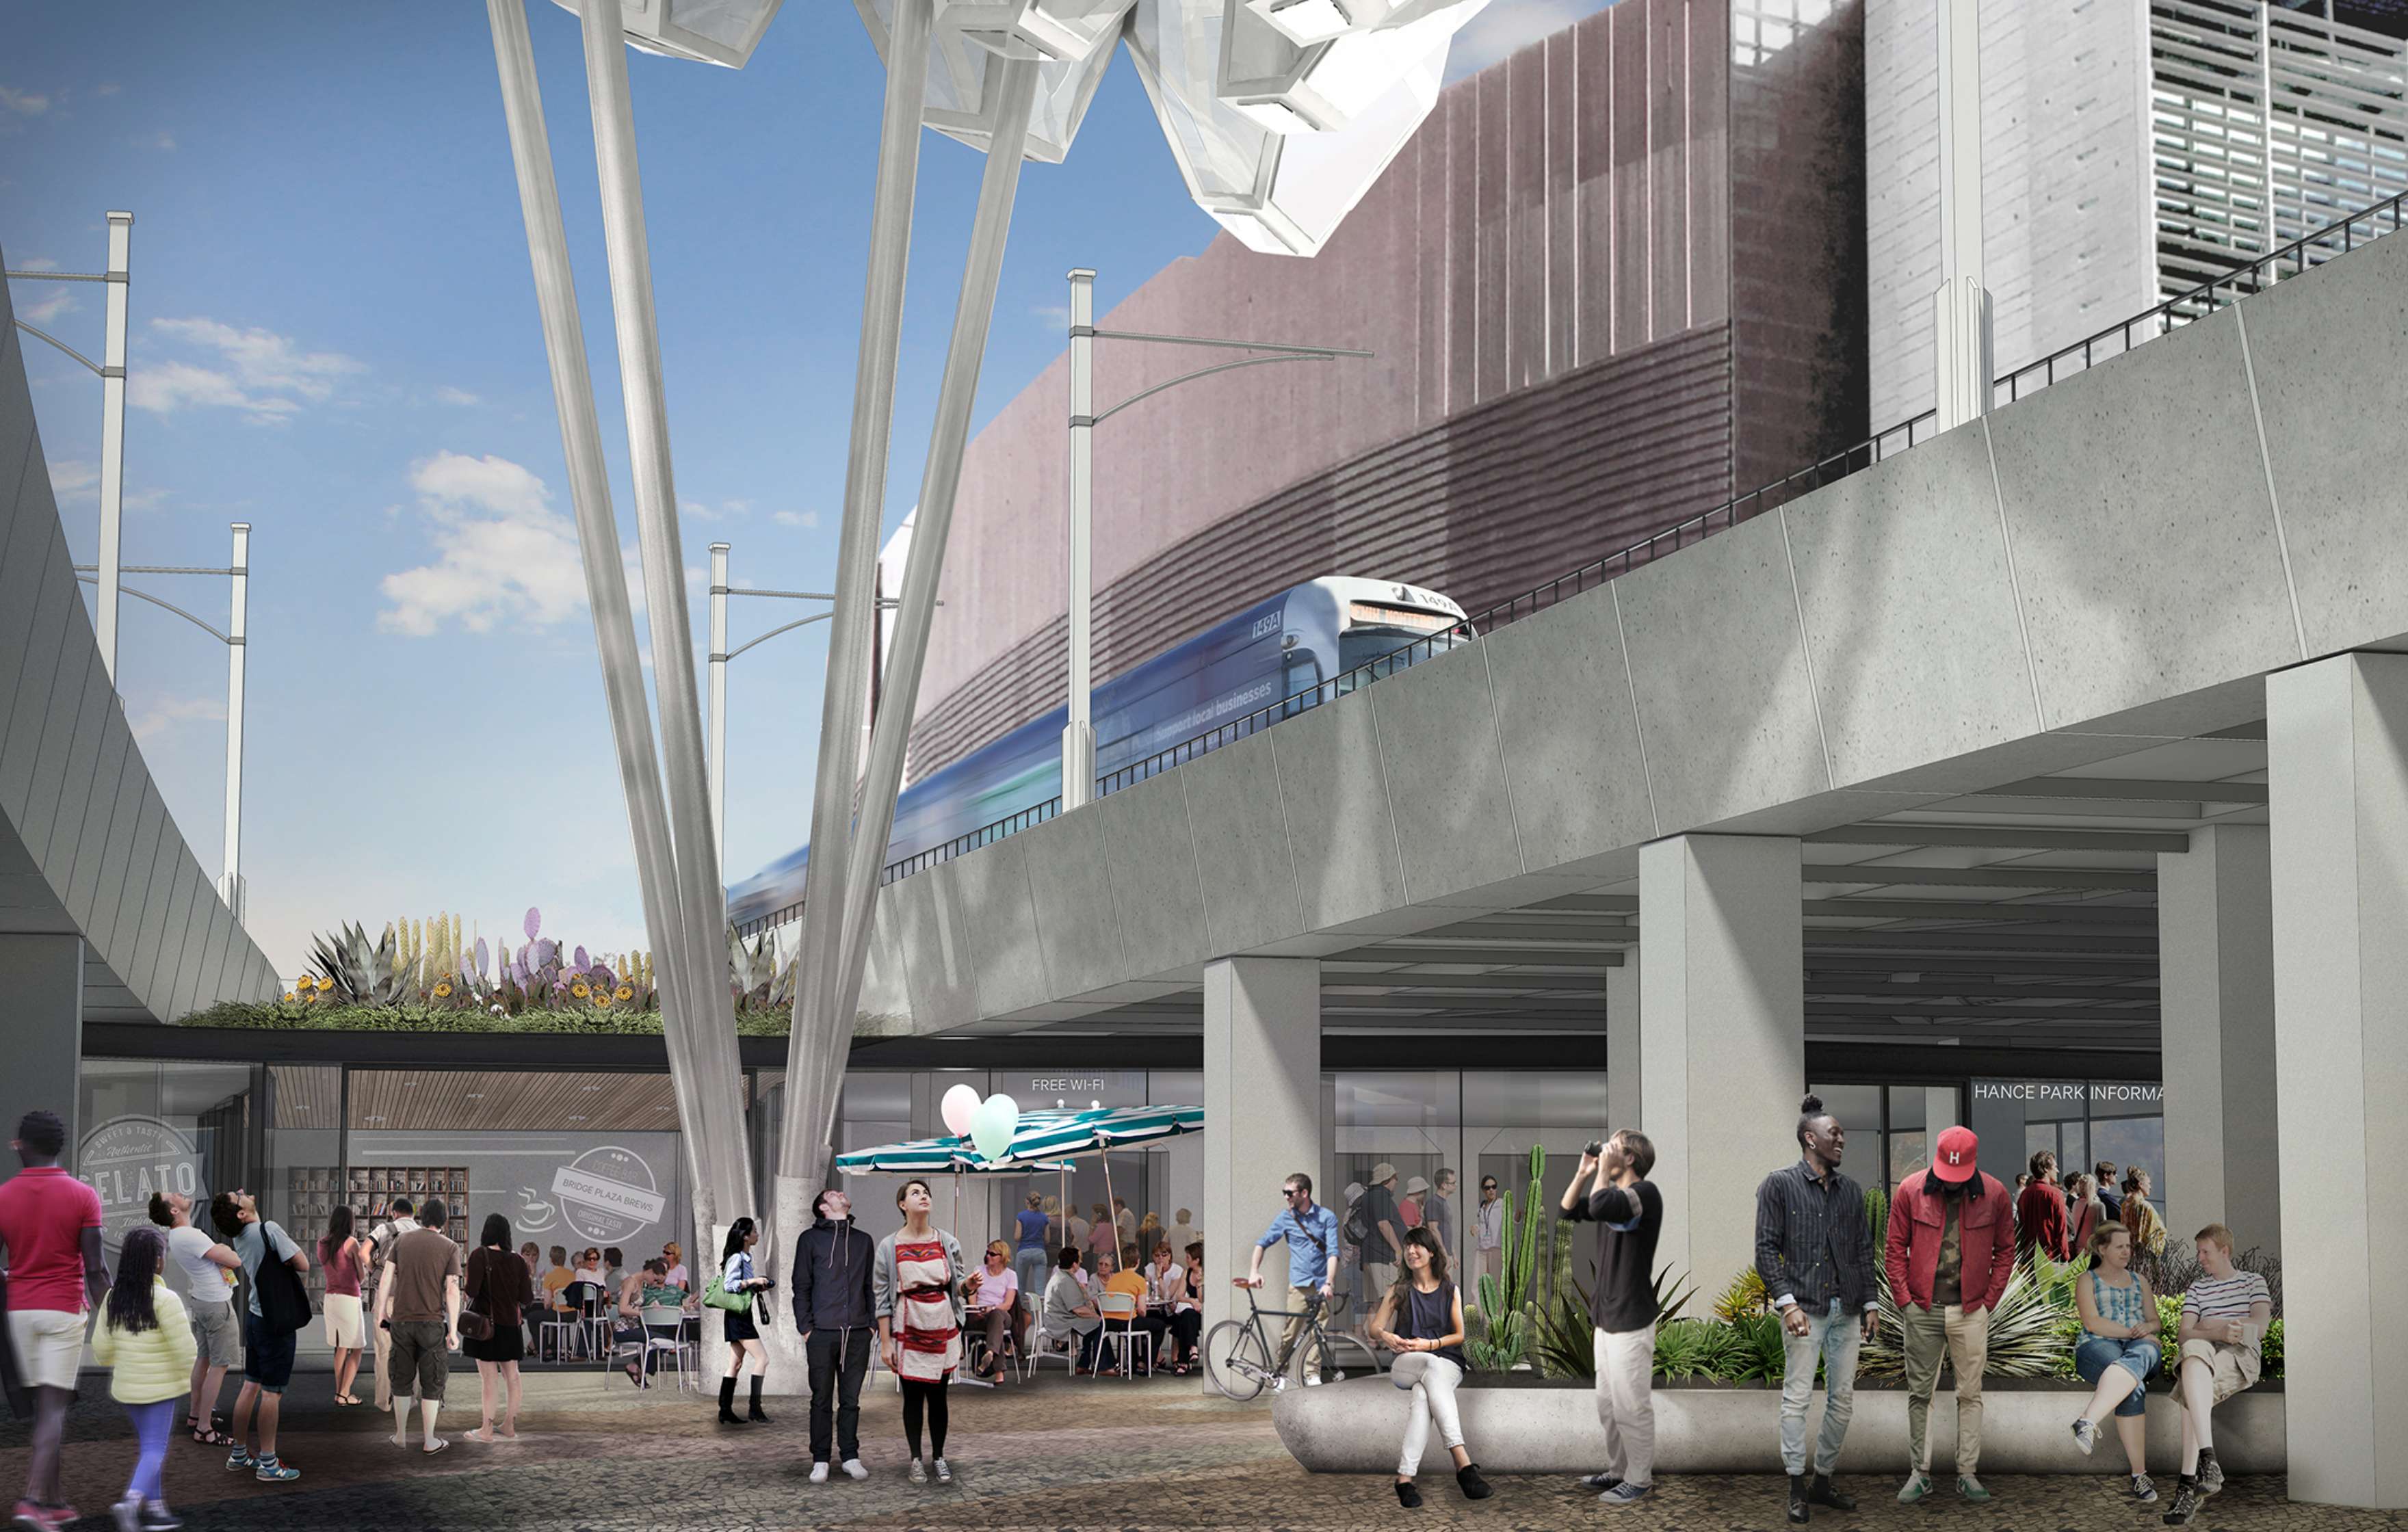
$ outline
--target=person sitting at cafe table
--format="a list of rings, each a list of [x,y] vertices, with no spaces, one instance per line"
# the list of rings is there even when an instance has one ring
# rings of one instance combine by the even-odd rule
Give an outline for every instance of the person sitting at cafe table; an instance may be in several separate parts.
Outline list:
[[[1134,1312],[1126,1326],[1136,1334],[1153,1337],[1153,1350],[1158,1354],[1167,1320],[1162,1313],[1149,1311],[1147,1280],[1137,1267],[1137,1253],[1134,1246],[1125,1247],[1117,1263],[1109,1253],[1098,1257],[1097,1270],[1102,1280],[1101,1293],[1109,1295],[1125,1295],[1134,1299]],[[1104,1369],[1103,1376],[1114,1376],[1119,1370],[1134,1368],[1129,1353],[1124,1349],[1115,1367]],[[1116,1322],[1107,1322],[1107,1331],[1116,1327]]]
[[[614,1340],[621,1345],[637,1345],[645,1339],[642,1311],[648,1308],[681,1308],[683,1294],[666,1284],[666,1267],[659,1256],[647,1260],[641,1268],[627,1274],[621,1286],[615,1307]],[[658,1353],[646,1349],[643,1355],[643,1373],[650,1376],[655,1366]],[[624,1368],[632,1382],[639,1382],[636,1363],[632,1361]]]
[[[967,1300],[968,1324],[983,1333],[986,1352],[977,1376],[992,1380],[1001,1375],[1008,1334],[1016,1344],[1025,1339],[1020,1334],[1017,1273],[1009,1245],[997,1238],[986,1246],[983,1265],[968,1278]]]

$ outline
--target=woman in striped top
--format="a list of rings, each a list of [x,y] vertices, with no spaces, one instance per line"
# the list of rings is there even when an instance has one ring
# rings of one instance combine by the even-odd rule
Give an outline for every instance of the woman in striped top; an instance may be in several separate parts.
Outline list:
[[[873,1270],[875,1309],[882,1363],[896,1375],[902,1395],[904,1427],[912,1456],[908,1475],[913,1483],[924,1483],[932,1471],[939,1483],[953,1482],[944,1453],[948,1421],[947,1386],[962,1357],[965,1267],[961,1248],[953,1234],[931,1225],[932,1193],[926,1181],[913,1177],[897,1191],[896,1203],[906,1219],[902,1228],[881,1242]],[[924,1465],[921,1442],[924,1414],[931,1460]]]
[[[2231,1230],[2213,1223],[2196,1236],[2196,1253],[2205,1274],[2185,1293],[2179,1330],[2178,1398],[2183,1405],[2181,1478],[2175,1502],[2163,1520],[2172,1526],[2188,1523],[2200,1503],[2222,1488],[2224,1476],[2214,1455],[2211,1421],[2213,1407],[2255,1384],[2260,1376],[2262,1338],[2272,1318],[2271,1292],[2262,1275],[2235,1268]]]

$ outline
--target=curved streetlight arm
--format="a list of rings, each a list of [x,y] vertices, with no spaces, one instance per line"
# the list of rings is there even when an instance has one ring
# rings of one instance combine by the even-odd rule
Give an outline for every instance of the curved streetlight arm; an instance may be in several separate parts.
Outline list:
[[[107,379],[109,375],[108,370],[60,340],[22,319],[12,321],[18,328],[46,342],[81,365],[95,375]]]
[[[1147,398],[1189,381],[1214,374],[1254,365],[1302,361],[1327,361],[1341,353],[1311,351],[1303,351],[1287,354],[1260,355],[1195,370],[1146,389],[1091,417],[1071,417],[1072,425],[1096,424]]]
[[[723,654],[709,657],[723,661],[730,661],[761,643],[798,627],[827,620],[832,612],[819,612],[789,623],[770,630]]]
[[[120,584],[121,593],[150,603],[184,619],[197,626],[223,644],[230,646],[240,646],[246,642],[241,637],[230,637],[192,613],[152,594]],[[97,586],[100,579],[94,574],[78,573],[76,577],[79,580]],[[222,571],[206,571],[216,574]]]

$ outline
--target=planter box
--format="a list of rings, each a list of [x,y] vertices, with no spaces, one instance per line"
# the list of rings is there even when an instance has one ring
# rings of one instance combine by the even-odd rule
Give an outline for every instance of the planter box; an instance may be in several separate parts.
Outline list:
[[[1456,1395],[1468,1448],[1485,1471],[1500,1473],[1588,1473],[1603,1462],[1604,1439],[1591,1390],[1578,1384],[1467,1386]],[[1656,1468],[1669,1473],[1778,1473],[1779,1393],[1773,1387],[1713,1385],[1656,1389]],[[1273,1403],[1274,1423],[1284,1446],[1302,1466],[1314,1472],[1393,1472],[1411,1398],[1381,1376],[1283,1392]],[[2126,1461],[2111,1426],[2103,1426],[2096,1454],[2086,1458],[2075,1449],[2069,1427],[2089,1390],[2038,1382],[1993,1380],[1985,1387],[1981,1467],[1988,1472],[2123,1474]],[[2247,1391],[2215,1410],[2217,1456],[2229,1473],[2277,1473],[2285,1470],[2285,1400],[2278,1389]],[[1906,1464],[1906,1393],[1891,1386],[1858,1388],[1840,1471],[1902,1478]],[[2172,1480],[2179,1449],[2179,1407],[2163,1393],[2152,1393],[2148,1405],[2147,1461],[2152,1473]],[[1945,1477],[1954,1462],[1957,1407],[1944,1386],[1930,1407],[1934,1475]],[[1820,1423],[1823,1398],[1818,1392],[1808,1411],[1809,1440]]]

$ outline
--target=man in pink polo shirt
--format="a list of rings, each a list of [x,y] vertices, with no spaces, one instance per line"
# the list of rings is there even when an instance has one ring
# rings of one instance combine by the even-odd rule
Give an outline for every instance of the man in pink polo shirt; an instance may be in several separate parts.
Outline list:
[[[65,1414],[72,1402],[84,1339],[84,1310],[99,1306],[109,1281],[102,1255],[102,1209],[95,1191],[59,1167],[66,1133],[58,1115],[36,1110],[21,1120],[13,1144],[25,1168],[0,1187],[0,1260],[7,1268],[7,1333],[21,1376],[36,1399],[27,1490],[14,1510],[13,1524],[31,1532],[55,1532],[79,1515],[64,1499],[59,1482],[60,1449]]]

